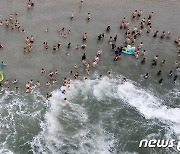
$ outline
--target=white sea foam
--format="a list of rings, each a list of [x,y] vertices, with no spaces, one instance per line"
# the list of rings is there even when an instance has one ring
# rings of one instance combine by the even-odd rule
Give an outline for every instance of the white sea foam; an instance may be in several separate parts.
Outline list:
[[[109,98],[110,99],[115,99],[123,101],[127,105],[134,108],[143,116],[147,119],[155,119],[160,121],[167,125],[168,129],[170,126],[171,130],[169,131],[174,131],[178,135],[180,134],[179,130],[180,120],[180,108],[172,108],[165,106],[163,101],[156,97],[150,92],[139,87],[135,85],[131,81],[121,84],[120,81],[114,79],[111,80],[105,77],[101,80],[72,81],[70,88],[66,89],[67,93],[65,95],[61,93],[61,90],[57,90],[53,92],[53,97],[50,101],[51,108],[46,115],[46,120],[43,124],[43,128],[42,132],[35,137],[32,143],[32,147],[40,152],[46,149],[54,153],[58,153],[65,148],[68,152],[89,153],[110,153],[110,147],[113,147],[116,141],[109,135],[105,132],[101,125],[97,124],[96,125],[92,125],[88,123],[88,114],[86,108],[74,101],[77,97],[82,96],[87,104],[90,97],[94,98],[98,101],[105,101]],[[74,120],[81,126],[78,128],[74,128],[74,130],[68,130],[70,125],[74,126],[72,120]],[[66,104],[62,101],[64,97],[67,97],[68,101]],[[70,123],[63,124],[64,121],[68,121]]]
[[[180,125],[180,109],[166,106],[164,101],[158,98],[149,91],[145,90],[134,83],[130,81],[123,84],[122,85],[118,79],[110,79],[105,76],[102,80],[72,81],[70,87],[70,88],[63,87],[62,89],[66,89],[66,94],[62,94],[62,90],[57,90],[53,92],[53,97],[46,103],[40,102],[45,99],[36,91],[34,91],[33,100],[38,100],[31,107],[38,110],[33,110],[30,114],[28,104],[22,98],[14,97],[13,94],[9,93],[0,98],[1,105],[0,115],[3,121],[0,125],[3,128],[12,129],[14,132],[13,136],[7,136],[13,139],[16,135],[18,130],[14,129],[17,124],[15,117],[15,114],[23,117],[30,117],[34,119],[39,119],[41,128],[42,130],[34,137],[30,143],[32,148],[33,153],[54,153],[54,154],[66,151],[72,153],[94,153],[105,154],[111,153],[116,143],[116,139],[108,131],[107,133],[103,127],[103,121],[101,120],[95,123],[91,123],[89,120],[89,111],[87,107],[87,103],[95,103],[112,105],[112,109],[103,114],[100,114],[100,116],[106,115],[111,117],[112,112],[117,112],[113,108],[113,100],[119,100],[123,105],[134,109],[140,113],[144,118],[162,122],[166,125],[169,131],[166,135],[167,139],[171,137],[171,133],[175,133],[180,140],[180,133],[179,129]],[[38,109],[38,103],[48,108],[43,120],[40,120],[40,109]],[[9,113],[7,116],[1,115],[1,114],[5,108]],[[0,146],[4,146],[0,150],[6,149],[6,139]],[[151,134],[151,138],[160,134]],[[5,103],[9,98],[12,103]],[[67,102],[62,101],[66,96]],[[12,122],[12,124],[7,124],[8,120]],[[0,129],[0,134],[5,130]],[[14,110],[15,107],[19,110]],[[104,119],[101,116],[100,119]],[[17,140],[15,138],[13,142]],[[116,151],[112,152],[116,153]]]

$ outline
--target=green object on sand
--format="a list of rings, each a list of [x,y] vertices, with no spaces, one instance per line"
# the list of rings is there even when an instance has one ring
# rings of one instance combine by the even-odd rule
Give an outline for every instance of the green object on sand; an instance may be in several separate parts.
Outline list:
[[[1,83],[4,79],[4,76],[2,71],[0,71],[0,81]]]

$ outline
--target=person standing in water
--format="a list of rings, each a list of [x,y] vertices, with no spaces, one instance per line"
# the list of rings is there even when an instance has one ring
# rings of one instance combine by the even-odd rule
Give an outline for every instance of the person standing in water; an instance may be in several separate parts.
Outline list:
[[[82,57],[82,61],[86,60],[86,54],[84,53]]]
[[[81,0],[81,4],[82,6],[84,1],[82,0]]]
[[[145,78],[143,79],[148,79],[149,77],[149,73],[146,73],[143,77]]]
[[[90,13],[88,13],[87,21],[88,20],[89,21],[91,17],[90,18]]]
[[[6,67],[6,65],[3,61],[1,64],[1,67],[2,69]]]

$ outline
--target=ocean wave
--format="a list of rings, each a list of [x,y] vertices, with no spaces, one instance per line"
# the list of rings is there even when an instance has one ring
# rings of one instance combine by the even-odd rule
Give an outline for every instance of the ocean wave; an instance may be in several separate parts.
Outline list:
[[[59,89],[52,92],[53,96],[49,101],[46,101],[42,95],[38,91],[34,90],[31,96],[27,96],[8,94],[0,98],[1,105],[0,116],[1,116],[0,135],[3,139],[0,143],[1,149],[19,149],[21,154],[22,152],[21,148],[26,147],[29,152],[36,153],[74,153],[97,153],[101,154],[118,153],[134,153],[138,152],[138,148],[131,151],[125,147],[131,144],[138,144],[138,139],[134,140],[131,136],[135,135],[139,130],[144,131],[145,135],[147,130],[152,130],[140,139],[149,138],[156,138],[161,137],[168,139],[180,138],[179,125],[180,127],[180,110],[178,107],[174,108],[166,105],[165,101],[157,97],[150,91],[144,89],[135,83],[129,80],[123,84],[121,84],[121,76],[114,79],[110,79],[107,77],[103,77],[101,81],[97,79],[93,80],[89,79],[85,81],[76,80],[71,82],[70,87],[62,87]],[[63,89],[67,90],[65,94],[61,93]],[[164,129],[165,134],[161,134],[162,129]],[[63,98],[68,98],[66,103]],[[16,142],[19,147],[14,146]],[[17,142],[20,138],[21,143]],[[30,97],[30,101],[26,98]],[[22,132],[20,136],[17,135]],[[9,144],[11,141],[11,147]],[[154,129],[159,129],[158,131]]]

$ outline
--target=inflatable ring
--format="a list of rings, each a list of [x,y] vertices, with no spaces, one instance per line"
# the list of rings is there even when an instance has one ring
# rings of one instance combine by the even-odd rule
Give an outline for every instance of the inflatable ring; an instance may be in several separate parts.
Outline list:
[[[4,76],[2,71],[0,71],[0,81],[1,83],[4,79]]]

